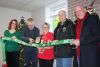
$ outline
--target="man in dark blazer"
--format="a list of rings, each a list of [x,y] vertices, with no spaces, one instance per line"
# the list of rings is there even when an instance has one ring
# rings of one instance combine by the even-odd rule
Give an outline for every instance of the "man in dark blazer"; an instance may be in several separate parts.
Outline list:
[[[76,16],[78,18],[78,22],[76,24],[76,38],[77,39],[73,40],[73,44],[77,46],[77,47],[80,46],[80,50],[79,63],[80,67],[99,67],[99,54],[98,47],[99,49],[98,44],[100,41],[100,22],[99,17],[98,19],[96,15],[89,15],[89,14],[85,12],[85,10],[83,6],[78,6],[75,8]]]

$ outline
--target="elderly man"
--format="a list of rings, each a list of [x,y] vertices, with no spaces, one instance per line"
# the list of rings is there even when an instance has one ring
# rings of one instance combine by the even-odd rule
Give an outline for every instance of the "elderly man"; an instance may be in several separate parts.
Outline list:
[[[31,44],[34,43],[34,42],[37,36],[38,38],[39,34],[39,30],[35,25],[35,23],[33,19],[31,18],[30,18],[26,21],[28,21],[26,26],[22,29],[23,36],[23,40]],[[24,58],[25,56],[24,61],[25,59],[25,65],[24,63],[25,67],[31,67],[29,66],[33,67],[37,67],[37,59],[38,49],[34,47],[31,47],[25,46],[24,53]]]
[[[60,10],[62,11],[59,11],[58,15],[60,20],[60,22],[59,22],[57,27],[56,28],[54,32],[54,36],[55,40],[60,40],[69,39],[73,39],[75,36],[75,28],[73,22],[69,19],[66,18],[66,12],[64,10]],[[56,59],[56,63],[57,67],[71,67],[72,66],[72,62],[73,52],[72,46],[69,45],[71,44],[67,44],[63,45],[55,46],[55,51]]]
[[[78,47],[77,50],[78,48],[77,55],[79,62],[80,67],[99,67],[99,66],[98,60],[99,62],[98,58],[99,56],[98,53],[99,55],[98,48],[98,44],[100,41],[100,29],[99,31],[100,27],[100,22],[99,18],[96,17],[96,15],[90,15],[87,13],[85,11],[83,7],[84,6],[77,6],[75,9],[77,19],[78,17],[78,22],[76,24],[76,40],[73,40],[73,44],[77,46]]]

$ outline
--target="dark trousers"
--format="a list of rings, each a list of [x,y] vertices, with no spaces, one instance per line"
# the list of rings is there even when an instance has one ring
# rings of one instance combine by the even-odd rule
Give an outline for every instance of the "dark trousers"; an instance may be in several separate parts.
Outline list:
[[[7,67],[19,67],[19,54],[20,56],[19,52],[6,52],[6,57]]]
[[[33,67],[37,67],[37,59],[38,61],[37,56],[38,52],[36,48],[30,47],[25,47],[24,52],[24,59],[25,63],[24,66],[27,67],[31,67],[29,66]]]
[[[75,53],[73,57],[73,67],[78,67],[78,61],[76,53]]]
[[[39,67],[53,67],[53,64],[54,60],[47,60],[39,59]]]

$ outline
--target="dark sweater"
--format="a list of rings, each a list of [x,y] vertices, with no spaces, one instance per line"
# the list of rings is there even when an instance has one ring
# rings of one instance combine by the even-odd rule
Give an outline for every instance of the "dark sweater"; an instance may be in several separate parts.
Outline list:
[[[67,18],[63,25],[61,25],[61,22],[59,22],[57,27],[56,28],[54,32],[54,36],[55,40],[62,40],[67,39],[71,39],[75,38],[75,29],[74,25],[72,21],[68,19]],[[72,50],[72,46],[71,46],[67,44],[63,45],[55,46],[55,52],[56,58],[68,58],[73,56],[73,51],[75,50]]]
[[[38,37],[40,33],[40,32],[38,28],[36,27],[33,28],[33,30],[30,30],[26,25],[22,30],[22,36],[23,34],[22,39],[23,40],[28,43],[29,43],[29,38],[33,38],[35,41],[36,37]],[[25,49],[27,50],[36,49],[32,47],[27,47],[26,45]]]

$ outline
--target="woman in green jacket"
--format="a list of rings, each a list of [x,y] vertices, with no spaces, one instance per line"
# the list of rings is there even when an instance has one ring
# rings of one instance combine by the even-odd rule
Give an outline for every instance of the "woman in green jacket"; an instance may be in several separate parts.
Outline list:
[[[7,67],[19,67],[19,59],[20,49],[20,45],[17,43],[13,41],[5,41],[5,44],[6,56]],[[9,29],[5,31],[4,34],[5,37],[11,37],[13,39],[17,39],[15,38],[19,39],[20,35],[19,31],[18,30],[18,23],[16,19],[14,19],[10,21],[8,28]]]

